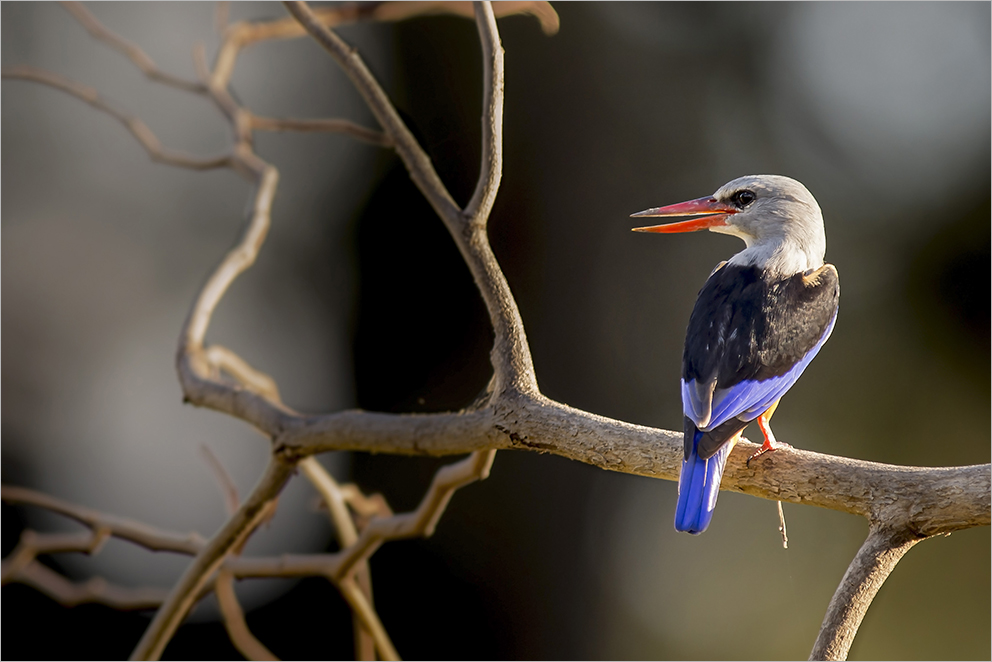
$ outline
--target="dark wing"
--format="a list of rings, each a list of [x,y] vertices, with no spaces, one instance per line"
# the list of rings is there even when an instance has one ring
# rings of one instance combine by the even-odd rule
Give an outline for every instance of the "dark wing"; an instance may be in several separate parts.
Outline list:
[[[839,297],[839,278],[833,265],[825,265],[815,272],[770,281],[758,268],[730,265],[716,271],[702,288],[689,322],[683,358],[682,392],[685,415],[702,431],[722,428],[735,434],[740,428],[735,424],[722,426],[733,418],[750,422],[773,404],[792,386],[829,336],[837,313]],[[713,454],[726,439],[720,434],[707,435],[701,440],[697,452],[704,458]]]

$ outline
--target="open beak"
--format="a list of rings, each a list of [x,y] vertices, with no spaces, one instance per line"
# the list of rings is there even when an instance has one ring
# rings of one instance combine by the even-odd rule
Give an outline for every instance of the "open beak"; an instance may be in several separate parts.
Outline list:
[[[730,215],[737,213],[738,209],[732,205],[718,201],[711,196],[662,207],[645,210],[631,215],[631,217],[660,217],[699,216],[703,217],[684,221],[659,225],[633,228],[634,232],[677,233],[690,232],[727,225],[726,220]]]

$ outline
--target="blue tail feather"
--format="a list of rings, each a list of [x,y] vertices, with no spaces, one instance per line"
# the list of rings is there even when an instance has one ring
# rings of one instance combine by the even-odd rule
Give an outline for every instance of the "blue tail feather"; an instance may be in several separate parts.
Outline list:
[[[735,444],[731,442],[726,443],[712,456],[705,460],[700,459],[697,453],[697,445],[703,433],[694,429],[693,447],[688,459],[683,460],[679,481],[679,496],[675,520],[675,530],[698,534],[706,530],[711,520],[716,505],[721,480],[727,457]]]

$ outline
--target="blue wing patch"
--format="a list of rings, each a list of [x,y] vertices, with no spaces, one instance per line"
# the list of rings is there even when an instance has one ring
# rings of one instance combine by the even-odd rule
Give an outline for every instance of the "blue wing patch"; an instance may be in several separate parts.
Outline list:
[[[759,381],[745,380],[724,389],[715,389],[715,380],[709,384],[698,384],[695,379],[687,383],[683,378],[681,385],[684,415],[695,423],[700,430],[710,430],[735,417],[743,421],[752,421],[784,395],[795,383],[829,337],[836,321],[836,312],[822,337],[795,365],[782,375]]]

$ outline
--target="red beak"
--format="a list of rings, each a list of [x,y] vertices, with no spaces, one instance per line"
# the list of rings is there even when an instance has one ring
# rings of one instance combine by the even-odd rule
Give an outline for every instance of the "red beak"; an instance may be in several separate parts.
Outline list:
[[[738,212],[737,208],[727,203],[719,202],[712,197],[706,197],[689,201],[643,211],[631,215],[631,217],[666,217],[707,215],[700,218],[661,225],[633,228],[633,231],[643,232],[672,233],[692,232],[718,226],[726,226],[726,217]]]

